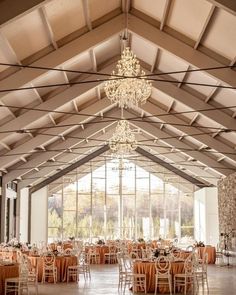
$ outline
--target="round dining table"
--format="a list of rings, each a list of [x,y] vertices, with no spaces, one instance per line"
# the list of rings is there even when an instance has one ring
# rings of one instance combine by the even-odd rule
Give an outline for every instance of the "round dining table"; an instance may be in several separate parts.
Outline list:
[[[6,264],[0,264],[0,294],[4,294],[5,290],[5,279],[9,278],[18,277],[19,275],[19,264],[15,263],[13,263],[8,265]]]
[[[55,259],[55,264],[57,268],[57,282],[66,282],[67,280],[67,272],[68,266],[72,266],[77,265],[77,257],[75,256],[67,256],[63,255],[65,256],[56,256]],[[34,267],[38,266],[38,281],[40,282],[42,281],[43,267],[43,258],[39,256],[29,256],[29,258],[31,262]]]
[[[203,256],[203,254],[206,253],[208,254],[208,264],[215,264],[216,258],[216,248],[213,246],[207,246],[203,247],[199,247],[197,248],[199,256],[202,260]]]
[[[147,290],[148,293],[153,293],[155,290],[155,272],[156,274],[155,266],[155,262],[145,261],[135,261],[133,267],[133,272],[136,274],[146,274],[146,278]],[[174,276],[175,274],[179,274],[184,272],[184,261],[175,261],[171,262],[171,267],[172,283],[174,280]],[[164,286],[158,286],[158,293],[169,293],[169,291],[168,287]]]
[[[86,253],[88,253],[90,249],[94,249],[95,248],[97,253],[99,254],[99,259],[100,257],[99,263],[101,264],[105,264],[105,254],[108,253],[109,253],[109,246],[107,245],[95,245],[91,246],[86,246],[85,249]]]

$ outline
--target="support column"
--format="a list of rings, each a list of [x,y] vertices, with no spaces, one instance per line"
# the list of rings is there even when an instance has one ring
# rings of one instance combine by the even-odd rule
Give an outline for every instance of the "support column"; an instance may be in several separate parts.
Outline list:
[[[4,184],[2,181],[1,194],[1,217],[0,215],[1,223],[0,227],[1,231],[1,242],[5,242],[6,240],[6,189]]]

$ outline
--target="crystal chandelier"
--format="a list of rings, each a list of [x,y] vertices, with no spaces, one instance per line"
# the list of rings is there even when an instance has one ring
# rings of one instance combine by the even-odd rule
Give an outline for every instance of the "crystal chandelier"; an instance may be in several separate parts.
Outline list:
[[[140,69],[140,65],[137,59],[135,54],[131,51],[129,47],[126,47],[123,52],[121,58],[118,62],[117,66],[117,74],[113,70],[111,79],[105,83],[104,89],[107,96],[113,103],[118,103],[119,108],[131,108],[138,105],[139,103],[144,104],[148,98],[151,94],[152,86],[150,82],[145,77],[145,72]]]
[[[127,155],[129,154],[137,148],[137,142],[135,138],[134,132],[130,129],[129,122],[123,119],[119,121],[117,125],[114,133],[109,141],[109,145],[110,149],[111,150],[113,155],[118,158],[122,158]]]

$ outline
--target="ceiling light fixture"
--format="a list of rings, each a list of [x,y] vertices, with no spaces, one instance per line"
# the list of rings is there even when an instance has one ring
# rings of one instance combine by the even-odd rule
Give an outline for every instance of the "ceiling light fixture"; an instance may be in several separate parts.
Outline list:
[[[135,138],[134,132],[130,128],[129,122],[123,119],[118,122],[115,131],[109,141],[109,146],[112,153],[113,157],[119,158],[123,158],[129,154],[137,148],[137,141]]]
[[[123,52],[121,56],[121,60],[118,61],[117,68],[117,74],[113,70],[111,78],[105,84],[104,89],[107,96],[111,101],[113,103],[117,103],[120,108],[131,108],[140,104],[144,104],[151,94],[152,89],[152,85],[149,80],[147,80],[145,76],[145,71],[141,70],[139,62],[137,59],[135,54],[131,51],[129,47],[126,47]]]

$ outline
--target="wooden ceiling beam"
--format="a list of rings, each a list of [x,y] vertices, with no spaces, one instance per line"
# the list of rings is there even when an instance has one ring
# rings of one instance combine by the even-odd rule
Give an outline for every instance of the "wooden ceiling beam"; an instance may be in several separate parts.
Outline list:
[[[215,6],[225,10],[232,14],[236,16],[236,1],[234,0],[206,0],[209,2],[215,5]]]
[[[12,0],[3,0],[5,1],[0,1],[0,12],[1,10],[0,17],[0,26],[10,22],[28,13],[33,10],[43,6],[47,2],[50,0],[22,0],[18,1]]]
[[[32,66],[37,66],[41,67],[54,68],[60,67],[60,66],[81,53],[90,49],[91,48],[115,35],[120,33],[124,28],[124,15],[122,14],[105,23],[65,45],[41,58],[32,64]],[[32,69],[25,68],[0,81],[0,89],[11,89],[13,84],[15,88],[19,88],[29,83],[33,80],[38,78],[44,74],[48,72],[48,70],[44,70]],[[8,94],[5,92],[0,94],[0,98]]]
[[[173,37],[153,26],[147,23],[133,15],[130,15],[129,20],[129,29],[130,31],[151,42],[158,47],[167,51],[182,59],[184,61],[197,68],[201,68],[216,67],[222,66],[223,65],[210,57],[186,44],[179,40]],[[235,87],[236,83],[236,72],[229,68],[228,69],[212,70],[206,71],[209,75],[219,80],[225,84]]]

